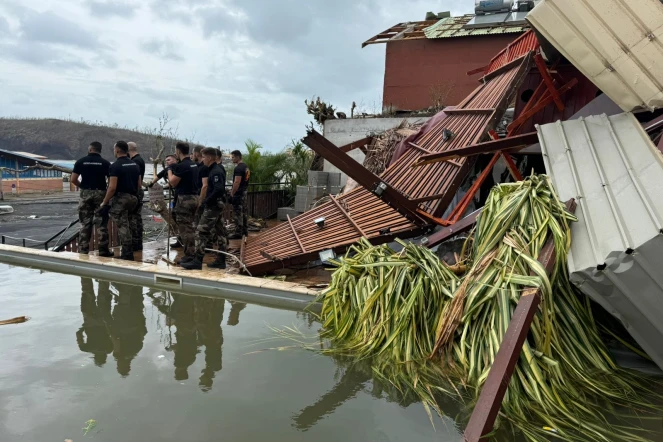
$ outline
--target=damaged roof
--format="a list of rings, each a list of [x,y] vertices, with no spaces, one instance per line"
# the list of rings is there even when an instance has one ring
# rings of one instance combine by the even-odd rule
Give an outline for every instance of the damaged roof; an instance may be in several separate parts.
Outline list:
[[[390,242],[395,237],[408,238],[421,233],[424,227],[438,223],[470,168],[472,161],[466,158],[412,168],[422,155],[466,146],[480,141],[486,137],[487,131],[495,127],[532,65],[531,52],[485,76],[479,87],[454,109],[443,111],[447,115],[416,139],[415,144],[379,176],[380,180],[412,203],[419,219],[410,219],[394,204],[364,187],[358,188],[316,208],[248,240],[242,249],[242,260],[252,274],[258,274],[279,268],[315,260],[321,251],[333,248],[338,254],[364,236],[374,243]],[[324,218],[322,225],[314,220]]]
[[[663,6],[659,0],[640,0],[627,2],[623,0],[544,0],[530,12],[528,19],[539,32],[589,79],[625,111],[644,109],[652,111],[663,106],[663,47],[660,42],[663,37]]]
[[[397,40],[438,39],[445,38],[453,38],[502,34],[521,33],[529,29],[529,26],[521,24],[507,25],[503,23],[470,28],[466,27],[475,16],[474,14],[466,14],[466,15],[455,17],[448,17],[435,21],[407,22],[397,24],[386,30],[374,36],[363,43],[362,47],[372,44],[385,43],[389,41]]]

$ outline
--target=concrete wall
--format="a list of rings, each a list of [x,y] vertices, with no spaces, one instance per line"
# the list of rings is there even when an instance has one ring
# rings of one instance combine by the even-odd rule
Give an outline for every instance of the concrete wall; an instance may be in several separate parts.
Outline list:
[[[373,133],[379,133],[398,126],[403,120],[403,118],[359,118],[355,119],[343,119],[327,120],[324,125],[323,135],[334,144],[338,147],[340,147],[361,139]],[[341,186],[345,186],[348,177],[325,159],[323,170],[327,172],[341,172]],[[356,161],[363,163],[365,156],[361,149],[356,149],[347,153]],[[413,117],[405,119],[410,123],[422,123],[428,120],[430,117]]]
[[[386,44],[386,55],[383,100],[383,109],[392,108],[398,110],[419,110],[433,106],[438,99],[443,106],[457,105],[479,85],[480,75],[466,76],[466,72],[488,65],[494,56],[522,34],[511,34],[448,38],[392,41]]]

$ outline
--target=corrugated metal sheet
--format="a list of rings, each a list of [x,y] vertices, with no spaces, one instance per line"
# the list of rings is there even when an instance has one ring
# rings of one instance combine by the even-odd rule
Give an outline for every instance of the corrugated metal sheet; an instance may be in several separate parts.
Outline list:
[[[624,110],[629,111],[641,108],[655,109],[663,106],[663,47],[660,42],[663,37],[663,6],[659,0],[544,0],[529,13],[528,19],[536,29],[542,33],[549,42],[577,67]]]
[[[485,27],[473,29],[464,29],[463,27],[475,16],[471,14],[457,17],[448,17],[423,30],[426,38],[431,39],[472,36],[477,35],[506,34],[509,33],[521,33],[529,28],[521,25],[515,26],[507,26],[500,24],[499,26]]]
[[[538,49],[539,43],[534,32],[530,30],[516,39],[497,55],[492,59],[486,71],[486,74],[492,72],[531,51]]]
[[[485,78],[481,85],[447,116],[415,141],[419,148],[411,148],[381,174],[381,178],[392,187],[412,200],[430,197],[430,201],[420,203],[418,208],[430,216],[441,216],[468,172],[470,165],[469,160],[462,158],[452,162],[440,162],[416,168],[412,167],[422,155],[462,147],[479,142],[486,137],[487,130],[494,128],[532,64],[531,53]],[[389,241],[395,236],[407,237],[419,229],[406,218],[375,195],[364,188],[358,188],[339,197],[336,203],[330,202],[293,219],[291,223],[279,225],[248,241],[243,254],[244,262],[253,274],[261,273],[276,268],[316,259],[319,251],[332,248],[340,252],[364,236],[376,243]],[[325,218],[324,228],[320,228],[313,221],[320,216]],[[450,139],[444,142],[443,133],[447,129],[455,135]]]
[[[660,267],[663,260],[663,157],[652,143],[640,124],[630,112],[611,116],[602,115],[537,126],[546,168],[561,199],[578,198],[577,222],[572,225],[572,243],[569,259],[570,278],[585,293],[622,321],[631,334],[662,369],[663,367],[663,274]]]

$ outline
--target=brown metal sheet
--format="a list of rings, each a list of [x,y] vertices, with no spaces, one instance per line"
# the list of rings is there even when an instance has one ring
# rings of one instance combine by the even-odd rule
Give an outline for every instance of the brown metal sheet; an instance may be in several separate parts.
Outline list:
[[[472,159],[460,158],[453,164],[445,162],[413,167],[423,155],[467,147],[487,139],[487,131],[495,127],[532,65],[532,52],[496,70],[458,107],[460,111],[450,114],[413,142],[422,149],[411,148],[380,175],[380,179],[394,189],[411,200],[419,200],[418,209],[432,217],[439,216],[447,208],[472,165]],[[253,275],[266,272],[283,266],[306,262],[316,258],[319,252],[328,249],[342,251],[359,239],[361,230],[372,243],[378,244],[392,240],[394,236],[410,237],[424,231],[366,188],[358,188],[337,198],[337,202],[343,207],[352,223],[334,202],[327,203],[292,219],[292,228],[287,224],[278,226],[248,240],[245,252],[245,263]],[[325,218],[324,228],[319,228],[313,221],[320,216]],[[301,241],[301,247],[294,237],[293,228]],[[453,134],[449,139],[446,135],[449,131]],[[302,246],[309,253],[302,253]]]

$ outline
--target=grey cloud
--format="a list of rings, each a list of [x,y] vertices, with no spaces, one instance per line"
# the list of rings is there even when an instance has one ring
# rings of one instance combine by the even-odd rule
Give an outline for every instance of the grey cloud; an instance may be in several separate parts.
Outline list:
[[[177,52],[174,41],[166,39],[155,39],[146,41],[141,44],[141,49],[145,52],[154,55],[158,57],[175,61],[184,61],[184,58]]]
[[[0,16],[0,37],[7,35],[8,35],[10,30],[8,21],[4,17]]]
[[[187,24],[192,24],[195,17],[195,12],[211,2],[208,0],[153,0],[150,4],[150,9],[152,13],[164,20],[169,21],[178,21]]]
[[[21,38],[27,41],[49,43],[53,43],[78,47],[84,49],[97,49],[104,48],[96,35],[88,31],[76,23],[60,16],[50,11],[41,12],[33,12],[26,14],[22,21],[21,26],[22,33]]]
[[[105,18],[109,16],[116,16],[126,18],[134,15],[139,6],[122,2],[110,1],[103,2],[101,1],[92,0],[87,5],[92,15],[98,17]]]
[[[87,71],[90,67],[78,57],[64,50],[57,49],[43,43],[37,42],[22,42],[19,44],[5,45],[1,50],[4,55],[19,61],[41,67],[55,67],[66,70],[82,69]]]

